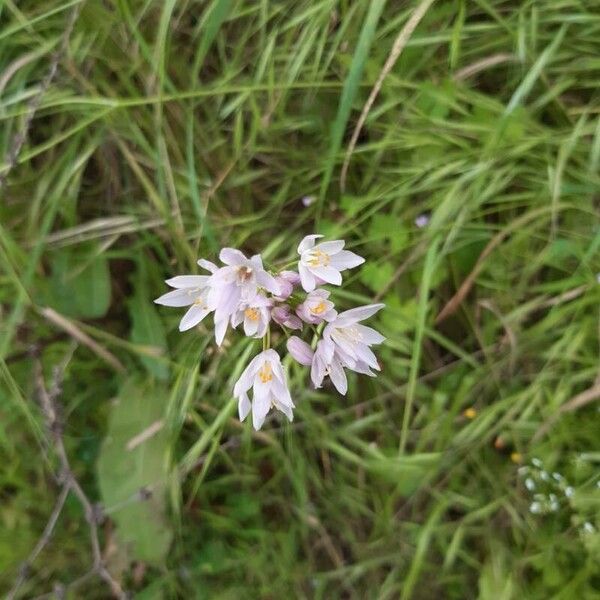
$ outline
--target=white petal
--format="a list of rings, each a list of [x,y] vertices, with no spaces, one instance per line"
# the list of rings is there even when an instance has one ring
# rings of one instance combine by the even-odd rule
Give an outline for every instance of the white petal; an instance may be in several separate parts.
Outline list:
[[[330,265],[339,270],[344,270],[356,267],[365,262],[365,259],[352,252],[344,250],[330,257]]]
[[[273,294],[276,295],[280,294],[281,289],[275,278],[265,271],[257,271],[256,276],[256,283],[262,287],[263,287]]]
[[[367,364],[368,366],[377,370],[380,370],[380,368],[376,357],[369,347],[363,344],[358,344],[356,348],[356,353],[359,360]]]
[[[271,391],[272,395],[279,405],[289,406],[292,407],[294,406],[289,390],[284,382],[277,380],[273,380],[271,387]]]
[[[276,403],[277,409],[284,413],[290,422],[294,421],[293,420],[293,414],[292,407],[285,405]]]
[[[248,318],[244,318],[244,332],[246,336],[250,337],[254,336],[257,332],[258,328],[258,320],[252,320]]]
[[[322,382],[325,376],[325,366],[322,361],[323,360],[316,356],[313,359],[311,369],[311,379],[316,389],[322,387]]]
[[[303,239],[300,243],[297,250],[299,254],[301,254],[315,245],[315,240],[323,237],[323,235],[316,234],[312,234],[305,237]]]
[[[338,361],[334,360],[330,366],[330,378],[333,384],[336,388],[340,394],[345,395],[347,391],[347,379],[344,370]]]
[[[318,249],[324,253],[330,255],[330,256],[339,253],[343,248],[346,243],[342,240],[337,240],[333,241],[324,242],[317,244],[316,249]]]
[[[264,271],[264,269],[262,259],[260,254],[256,254],[258,255],[254,255],[250,258],[250,262],[252,263],[253,268],[260,271]]]
[[[166,280],[166,283],[171,287],[179,289],[184,288],[202,288],[206,286],[210,277],[206,275],[186,275],[182,276],[177,276],[173,278]]]
[[[333,267],[329,266],[320,266],[311,268],[312,273],[326,282],[335,285],[341,285],[342,281],[342,277],[339,271]]]
[[[252,387],[254,376],[262,364],[262,353],[252,359],[240,376],[234,387],[234,396],[236,397],[240,396],[243,392],[248,390]]]
[[[354,327],[361,337],[361,341],[366,344],[370,345],[375,344],[379,344],[385,341],[386,338],[374,329],[370,327],[359,324],[355,324]]]
[[[200,259],[196,262],[200,267],[212,273],[218,272],[219,268],[214,263],[205,259]]]
[[[311,347],[297,336],[292,336],[287,340],[286,346],[289,352],[296,361],[303,365],[307,366],[311,366],[314,353]]]
[[[381,303],[379,304],[375,304],[367,305],[345,311],[339,314],[336,322],[336,326],[346,326],[366,319],[372,316],[386,305]]]
[[[253,422],[254,427],[257,431],[261,427],[270,409],[271,401],[270,386],[261,382],[257,383],[255,381],[253,389],[253,400],[252,404]]]
[[[219,318],[215,312],[215,340],[218,346],[221,346],[226,333],[229,321],[229,316],[219,315]]]
[[[298,264],[302,288],[307,292],[310,292],[314,290],[316,285],[315,279],[313,275],[310,270],[301,263]]]
[[[190,289],[177,289],[166,293],[154,300],[155,303],[166,306],[173,307],[179,307],[188,306],[194,303],[200,292],[193,293]]]
[[[192,305],[182,318],[179,325],[179,330],[183,332],[192,328],[201,322],[210,311],[203,307],[199,305]]]
[[[217,293],[214,301],[218,313],[228,316],[238,310],[239,305],[241,298],[241,291],[239,287],[234,285],[227,285],[215,290]]]
[[[376,374],[371,371],[367,364],[360,360],[355,362],[357,363],[351,369],[358,373],[365,374],[371,377],[376,377]]]
[[[249,399],[247,393],[244,392],[239,398],[238,405],[239,420],[243,422],[251,409],[251,404]]]
[[[220,251],[219,258],[224,264],[229,265],[236,266],[244,264],[248,261],[245,256],[241,251],[231,248],[224,248]]]

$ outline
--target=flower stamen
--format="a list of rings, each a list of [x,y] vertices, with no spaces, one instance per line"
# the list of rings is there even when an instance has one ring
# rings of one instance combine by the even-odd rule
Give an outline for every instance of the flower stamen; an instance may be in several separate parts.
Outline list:
[[[244,310],[244,315],[252,321],[257,321],[259,318],[259,311],[255,308],[248,308]]]
[[[267,383],[273,379],[273,376],[270,362],[268,361],[263,364],[263,365],[259,371],[258,370],[258,375],[262,383]]]

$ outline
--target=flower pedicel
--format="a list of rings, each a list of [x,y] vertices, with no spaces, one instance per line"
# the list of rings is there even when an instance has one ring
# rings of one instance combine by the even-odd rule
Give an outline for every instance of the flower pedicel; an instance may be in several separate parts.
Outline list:
[[[347,392],[346,369],[374,377],[380,368],[370,346],[384,342],[385,338],[373,329],[360,323],[382,309],[384,304],[372,304],[338,313],[329,297],[330,292],[320,287],[325,284],[342,285],[342,271],[361,265],[365,259],[344,249],[344,240],[315,243],[322,235],[308,235],[298,245],[298,271],[282,271],[274,276],[265,270],[259,254],[248,258],[239,250],[228,248],[221,249],[219,257],[224,266],[220,267],[202,258],[197,264],[211,274],[178,276],[165,281],[173,289],[155,300],[159,304],[171,307],[189,307],[178,325],[181,332],[197,326],[207,316],[213,312],[216,343],[221,346],[229,325],[235,328],[241,324],[245,335],[267,341],[262,352],[249,363],[234,387],[234,395],[238,400],[239,418],[243,421],[251,411],[254,428],[259,430],[272,407],[282,412],[292,421],[294,407],[279,354],[268,346],[271,320],[287,330],[323,331],[314,348],[297,336],[290,336],[285,347],[298,363],[310,367],[311,379],[315,387],[320,388],[327,376],[341,395]],[[247,393],[252,389],[252,401]]]

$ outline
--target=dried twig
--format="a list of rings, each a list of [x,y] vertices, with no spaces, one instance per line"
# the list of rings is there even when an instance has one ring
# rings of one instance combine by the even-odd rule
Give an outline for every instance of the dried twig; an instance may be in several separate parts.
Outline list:
[[[456,72],[452,78],[456,81],[461,81],[473,76],[482,71],[506,62],[513,62],[517,60],[517,57],[511,54],[505,53],[498,53],[475,62]]]
[[[40,83],[39,90],[30,100],[27,107],[25,119],[21,130],[16,133],[12,140],[7,154],[5,160],[4,170],[0,175],[0,192],[6,183],[7,177],[17,163],[19,155],[26,140],[33,120],[44,96],[52,82],[57,72],[60,61],[66,52],[71,33],[81,10],[83,4],[83,0],[74,7],[70,14],[59,46],[52,57],[48,71]]]
[[[396,38],[391,51],[373,88],[364,106],[349,143],[342,168],[340,178],[340,188],[342,192],[344,191],[349,163],[363,126],[374,102],[380,91],[384,80],[387,76],[400,56],[410,37],[419,23],[435,0],[422,0],[416,8]]]
[[[45,419],[49,440],[59,461],[60,467],[57,478],[62,487],[54,509],[41,537],[28,558],[20,568],[19,575],[7,598],[13,600],[27,577],[29,567],[49,541],[68,495],[71,491],[78,500],[84,511],[89,530],[92,550],[92,565],[88,572],[76,580],[77,584],[97,575],[106,582],[114,596],[120,599],[126,599],[127,595],[105,567],[100,547],[98,528],[98,524],[102,517],[101,511],[89,499],[73,473],[63,440],[62,425],[60,420],[59,399],[64,372],[72,353],[70,352],[61,366],[54,368],[51,389],[46,388],[40,359],[36,358],[34,364],[34,379],[40,405]]]
[[[73,322],[49,307],[40,308],[40,313],[51,322],[66,332],[76,340],[86,346],[99,357],[119,372],[125,372],[125,367],[116,357],[79,328]]]

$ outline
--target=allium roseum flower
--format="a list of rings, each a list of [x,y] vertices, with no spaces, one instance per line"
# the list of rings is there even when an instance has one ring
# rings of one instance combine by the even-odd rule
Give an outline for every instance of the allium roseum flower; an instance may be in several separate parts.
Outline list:
[[[323,338],[332,342],[335,347],[335,352],[344,366],[352,370],[369,375],[373,375],[369,368],[380,370],[377,360],[370,348],[371,345],[379,344],[385,341],[385,337],[372,328],[358,323],[372,316],[386,305],[382,304],[372,304],[346,311],[338,314],[335,320],[327,325],[323,332]]]
[[[318,280],[335,285],[341,285],[342,281],[341,271],[355,267],[363,263],[365,259],[352,252],[344,250],[345,242],[341,240],[320,243],[315,245],[315,240],[324,236],[316,234],[305,237],[297,248],[300,258],[298,267],[302,285],[305,291],[309,292],[315,289]]]
[[[296,314],[305,322],[311,324],[317,324],[326,321],[333,321],[338,313],[335,311],[333,302],[329,301],[330,292],[321,289],[317,289],[309,293],[304,301],[296,309]]]
[[[210,292],[209,276],[201,276],[190,275],[186,276],[179,276],[166,280],[167,284],[176,289],[161,296],[155,300],[155,303],[171,307],[178,307],[191,306],[180,321],[179,330],[185,331],[199,324],[213,309],[213,307],[209,298]]]
[[[279,355],[272,348],[262,352],[251,361],[244,371],[234,387],[234,395],[238,400],[239,417],[242,422],[252,409],[252,415],[253,425],[256,430],[260,429],[271,407],[275,407],[286,415],[289,421],[293,421],[293,412],[294,404],[287,386],[286,378],[281,364]],[[248,396],[248,392],[251,388],[253,392],[252,402]]]
[[[258,294],[249,302],[240,304],[237,311],[231,316],[231,323],[233,327],[237,327],[242,321],[245,335],[251,337],[261,338],[265,335],[271,316],[271,311],[272,301],[264,296]]]
[[[348,387],[345,368],[374,377],[372,369],[379,370],[379,365],[370,347],[386,339],[372,328],[364,326],[359,322],[377,313],[384,305],[375,304],[337,313],[329,291],[319,287],[327,283],[341,285],[341,272],[363,263],[364,259],[344,249],[345,242],[340,240],[315,244],[320,235],[308,235],[299,245],[298,272],[289,270],[271,274],[265,269],[260,254],[247,258],[240,250],[223,248],[219,256],[224,266],[220,267],[202,258],[197,265],[208,271],[210,275],[182,275],[165,281],[173,289],[155,300],[159,304],[171,307],[188,307],[178,327],[182,331],[192,329],[210,313],[214,313],[215,338],[218,345],[222,344],[229,325],[235,328],[242,324],[244,335],[263,339],[263,351],[250,362],[235,385],[234,396],[238,399],[239,419],[244,420],[251,410],[254,429],[261,428],[270,409],[274,407],[292,420],[294,407],[279,354],[269,346],[278,338],[271,335],[271,327],[276,323],[285,331],[306,329],[312,333],[315,350],[299,337],[293,336],[286,343],[291,356],[301,364],[310,367],[311,380],[317,389],[328,376],[339,393],[346,394]],[[248,394],[251,388],[253,392],[251,401]]]
[[[287,348],[293,358],[303,365],[311,367],[311,379],[315,388],[320,388],[325,377],[329,376],[333,384],[341,395],[345,395],[347,391],[347,380],[344,369],[339,357],[335,352],[335,345],[330,340],[322,339],[317,343],[316,352],[309,345],[296,336],[291,336],[287,343]]]

